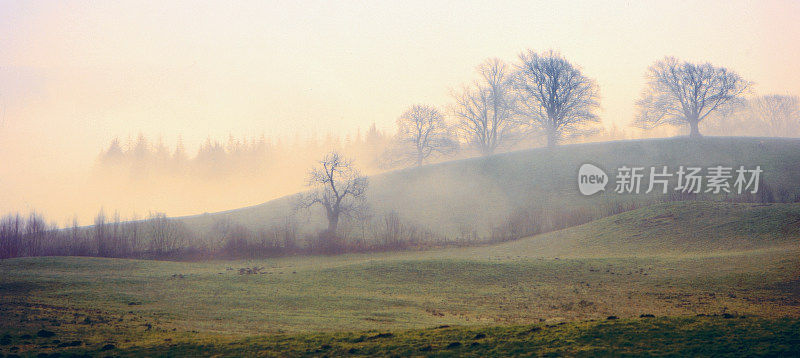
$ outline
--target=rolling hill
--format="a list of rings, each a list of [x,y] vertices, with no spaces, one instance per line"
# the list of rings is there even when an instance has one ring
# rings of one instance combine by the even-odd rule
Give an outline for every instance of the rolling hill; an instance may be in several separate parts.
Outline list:
[[[580,196],[577,187],[577,171],[582,163],[591,163],[605,170],[613,182],[616,168],[624,166],[658,167],[666,165],[674,172],[680,165],[706,167],[721,165],[735,167],[742,165],[752,168],[758,165],[763,169],[760,188],[770,191],[774,201],[796,201],[800,196],[800,187],[797,183],[800,173],[800,139],[706,137],[699,141],[682,138],[658,139],[567,145],[551,149],[541,148],[507,153],[486,157],[447,162],[385,173],[371,177],[368,198],[372,213],[378,216],[390,211],[396,211],[402,219],[432,231],[455,237],[473,229],[484,236],[491,226],[502,222],[519,210],[553,210],[597,207],[611,203],[652,202],[656,195],[613,193],[614,183],[609,184],[606,191],[589,197]],[[307,233],[322,228],[324,220],[323,211],[294,212],[293,198],[289,196],[254,206],[223,212],[180,218],[197,231],[207,230],[217,219],[228,218],[254,230],[280,222],[287,216],[295,214]],[[725,198],[717,195],[716,200]],[[645,180],[642,191],[646,189]]]
[[[776,196],[796,196],[800,141],[716,138],[693,142],[677,139],[578,145],[518,152],[391,172],[372,178],[370,198],[376,210],[397,209],[405,218],[453,232],[466,222],[485,223],[521,207],[583,208],[621,201],[642,202],[642,207],[559,230],[492,245],[320,256],[290,256],[249,260],[182,262],[84,257],[26,257],[0,260],[0,355],[195,355],[199,352],[216,352],[222,355],[343,354],[504,355],[522,351],[559,354],[647,354],[652,347],[669,348],[672,354],[727,354],[738,352],[745,336],[754,355],[797,352],[797,345],[782,345],[796,336],[800,308],[800,203],[740,203],[717,200],[658,201],[648,195],[615,195],[608,192],[588,197],[578,195],[575,177],[579,165],[587,161],[607,170],[623,165],[761,165],[764,182]],[[290,206],[288,197],[254,207],[181,219],[198,230],[225,216],[255,228],[283,217]],[[721,344],[718,337],[736,333],[736,338]],[[660,345],[651,345],[657,337],[669,337]]]

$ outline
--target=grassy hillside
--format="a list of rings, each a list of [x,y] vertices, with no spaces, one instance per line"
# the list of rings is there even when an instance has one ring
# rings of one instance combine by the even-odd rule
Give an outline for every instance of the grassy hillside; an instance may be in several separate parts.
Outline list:
[[[762,167],[762,188],[767,185],[775,192],[776,200],[793,200],[800,196],[800,187],[797,183],[800,173],[800,140],[792,139],[726,138],[707,137],[700,141],[678,138],[567,145],[552,149],[541,148],[472,159],[449,162],[387,173],[370,178],[369,201],[375,215],[396,210],[403,219],[434,231],[456,236],[467,230],[476,229],[485,234],[488,227],[504,221],[517,210],[526,209],[593,208],[612,202],[646,201],[654,197],[646,195],[615,195],[612,190],[590,197],[580,196],[577,187],[577,171],[582,163],[592,163],[604,169],[614,179],[616,168],[626,165],[647,167],[668,165],[674,171],[679,165],[707,167],[716,165]],[[280,222],[284,217],[293,213],[291,198],[287,197],[256,206],[225,212],[184,218],[185,223],[200,231],[208,229],[214,221],[222,217],[228,217],[253,229]],[[309,231],[321,227],[325,216],[321,211],[299,212],[301,224]],[[607,189],[614,189],[612,182]]]
[[[479,253],[484,255],[538,257],[609,257],[702,254],[760,249],[779,246],[800,247],[800,204],[757,204],[689,201],[657,204],[594,221],[590,223],[507,243],[476,249],[466,248],[461,251]]]
[[[797,351],[796,325],[800,314],[798,223],[800,204],[745,204],[686,202],[651,206],[560,231],[498,245],[423,251],[280,258],[252,261],[175,262],[65,257],[0,259],[0,353],[31,355],[38,353],[97,353],[105,347],[113,354],[187,354],[208,350],[228,355],[291,352],[310,355],[349,353],[379,355],[395,353],[501,355],[524,351],[571,354],[645,353],[663,349],[676,354],[731,353],[744,348],[755,354]],[[51,337],[37,337],[40,329],[56,334]],[[654,315],[656,319],[640,319],[640,315]],[[650,337],[670,337],[652,342]],[[452,329],[434,329],[446,324]]]

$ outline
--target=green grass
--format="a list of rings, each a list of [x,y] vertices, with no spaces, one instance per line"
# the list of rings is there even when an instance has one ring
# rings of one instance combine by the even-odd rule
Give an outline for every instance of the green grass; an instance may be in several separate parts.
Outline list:
[[[798,271],[797,251],[765,251],[687,258],[547,259],[475,260],[352,257],[352,265],[339,257],[317,258],[313,265],[299,258],[274,262],[227,262],[199,264],[83,258],[48,258],[4,260],[1,269],[5,272],[0,284],[0,333],[17,337],[43,329],[54,331],[61,342],[79,340],[93,351],[109,343],[130,354],[176,349],[187,353],[204,348],[233,355],[267,345],[267,352],[282,349],[316,349],[331,337],[392,332],[399,336],[388,345],[369,348],[363,353],[400,352],[424,341],[406,341],[404,330],[453,325],[471,331],[485,327],[529,324],[533,322],[578,324],[612,315],[631,320],[644,313],[664,317],[731,314],[764,318],[769,326],[783,318],[800,318],[800,282],[795,275]],[[7,355],[15,345],[23,353],[65,351],[43,341],[17,340],[0,348]],[[228,266],[272,265],[264,275],[239,275],[224,268]],[[571,345],[577,340],[566,335],[558,345],[565,349],[601,349]],[[494,352],[537,346],[512,340]],[[686,337],[684,330],[667,327],[660,333]],[[621,349],[616,341],[602,342],[603,349]],[[437,347],[453,339],[448,336],[433,341]],[[641,343],[630,348],[632,352],[642,348]],[[277,338],[289,334],[284,342]]]
[[[160,335],[160,341],[145,345],[132,345],[103,349],[109,343],[88,345],[59,350],[63,354],[112,354],[116,356],[377,356],[477,356],[583,356],[657,355],[662,356],[790,356],[800,354],[800,319],[768,319],[728,316],[682,318],[644,318],[620,320],[604,320],[558,324],[543,324],[512,326],[445,327],[389,332],[357,332],[254,336],[245,338],[209,337],[198,335],[173,336]],[[32,338],[24,342],[14,337],[10,343],[19,346],[53,346],[52,338]],[[55,349],[42,349],[47,352]]]
[[[486,254],[523,256],[574,257],[604,257],[674,255],[709,254],[742,250],[753,250],[781,246],[797,247],[800,236],[800,204],[741,204],[718,202],[700,202],[691,201],[658,204],[590,222],[586,224],[486,248],[473,250]]]
[[[742,352],[755,354],[797,351],[797,320],[800,316],[800,267],[797,225],[798,204],[765,205],[687,202],[662,204],[613,216],[593,223],[499,245],[406,252],[280,258],[250,261],[174,262],[68,257],[24,258],[0,260],[0,335],[9,334],[6,344],[0,344],[0,354],[18,354],[95,352],[109,343],[116,348],[102,354],[158,355],[215,352],[225,355],[340,354],[354,349],[361,354],[505,355],[521,353],[582,355],[663,353],[680,355]],[[264,267],[263,274],[239,275],[238,267]],[[357,340],[390,331],[389,339]],[[57,335],[46,339],[34,335],[43,328]],[[470,338],[479,333],[487,334],[474,348]],[[80,346],[58,348],[59,344],[79,340]],[[536,334],[519,337],[519,333],[540,326]],[[655,314],[656,320],[639,320],[641,314]],[[433,329],[443,324],[455,327],[443,330]],[[605,319],[611,315],[622,318],[612,322]],[[455,340],[463,345],[446,349]],[[724,314],[748,318],[725,319]],[[431,352],[418,351],[430,344]],[[698,314],[719,316],[702,318]]]

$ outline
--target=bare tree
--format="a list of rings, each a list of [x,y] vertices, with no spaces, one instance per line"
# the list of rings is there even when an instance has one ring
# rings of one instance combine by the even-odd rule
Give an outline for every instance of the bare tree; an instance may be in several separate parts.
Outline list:
[[[223,250],[228,256],[235,257],[250,257],[257,253],[253,250],[258,248],[252,244],[252,239],[253,233],[245,226],[239,223],[231,221],[228,234],[227,235],[223,246]]]
[[[404,112],[397,121],[398,131],[396,138],[396,147],[386,153],[390,156],[388,160],[392,162],[408,162],[413,163],[417,166],[421,166],[425,160],[436,154],[449,154],[457,149],[457,142],[453,137],[452,131],[441,112],[433,106],[423,105],[414,105]]]
[[[121,257],[126,255],[128,251],[125,245],[125,239],[123,236],[123,232],[122,221],[119,212],[115,211],[111,222],[108,224],[109,228],[109,234],[111,247],[110,252],[110,256],[115,257]]]
[[[26,256],[36,256],[40,255],[43,247],[44,235],[45,231],[47,230],[46,223],[42,215],[34,211],[28,217],[25,228],[25,239],[24,246],[26,250]]]
[[[97,256],[104,257],[110,256],[110,248],[109,239],[106,226],[107,222],[106,216],[103,209],[101,209],[95,218],[93,228],[97,251]]]
[[[453,115],[458,120],[458,127],[462,136],[480,151],[482,155],[492,155],[498,147],[508,144],[518,137],[519,125],[514,119],[514,97],[510,81],[512,77],[510,69],[502,60],[494,58],[485,61],[476,68],[480,78],[469,86],[465,86],[460,92],[454,93],[455,104],[452,109]]]
[[[699,123],[713,113],[736,101],[751,84],[736,73],[723,67],[717,67],[708,63],[697,64],[679,60],[673,57],[668,57],[658,61],[649,68],[647,74],[648,83],[641,99],[637,102],[638,112],[636,119],[636,125],[645,128],[651,128],[662,124],[679,125],[688,124],[690,128],[690,137],[700,138]]]
[[[599,107],[599,90],[594,80],[583,75],[580,69],[573,65],[559,54],[551,50],[541,55],[531,50],[519,54],[519,62],[516,67],[518,72],[513,81],[518,97],[518,112],[535,128],[546,134],[548,148],[557,145],[560,140],[572,135],[585,134],[588,130],[587,125],[598,122],[600,118],[594,113]]]
[[[18,212],[17,214],[4,216],[0,221],[0,258],[7,258],[22,256],[22,241],[24,221],[20,214]]]
[[[91,256],[90,244],[86,241],[85,237],[86,231],[81,229],[77,216],[74,216],[72,220],[71,226],[69,230],[69,255],[76,256]]]
[[[324,207],[328,221],[327,234],[335,237],[340,215],[350,215],[357,210],[364,209],[366,191],[368,184],[368,179],[360,174],[351,161],[334,151],[327,154],[317,167],[311,170],[306,185],[314,188],[308,196],[303,197],[299,204],[300,207],[308,208],[319,203]]]
[[[164,256],[177,250],[181,247],[184,236],[184,228],[181,223],[168,218],[165,213],[151,213],[147,221],[150,227],[150,251],[157,256]]]
[[[140,242],[141,236],[140,221],[138,215],[134,213],[130,220],[127,224],[127,235],[131,252],[133,254],[140,250]]]
[[[282,242],[285,252],[294,252],[297,248],[297,242],[298,230],[296,218],[292,215],[288,215],[283,219],[282,232]]]
[[[800,133],[800,101],[797,96],[775,95],[768,95],[751,99],[750,104],[751,110],[759,125],[767,131],[767,135],[779,137],[797,135]]]
[[[380,236],[381,236],[384,245],[388,248],[392,248],[396,249],[401,247],[403,238],[403,223],[401,222],[399,214],[395,211],[391,211],[384,214],[381,227],[382,232]]]

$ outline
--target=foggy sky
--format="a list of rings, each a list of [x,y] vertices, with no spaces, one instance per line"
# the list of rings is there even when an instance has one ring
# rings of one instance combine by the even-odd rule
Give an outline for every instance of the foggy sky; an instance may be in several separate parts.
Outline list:
[[[312,134],[346,134],[374,123],[388,130],[407,106],[420,103],[442,106],[451,102],[448,91],[474,78],[474,67],[488,56],[514,61],[522,49],[558,50],[600,85],[603,125],[626,126],[631,120],[648,65],[666,55],[730,67],[756,84],[757,93],[800,94],[800,23],[800,1],[644,2],[469,2],[385,1],[377,2],[281,1],[221,2],[217,3],[118,1],[0,1],[0,212],[44,208],[62,216],[69,212],[70,203],[87,199],[71,190],[82,184],[100,149],[115,137],[128,137],[140,133],[172,143],[180,134],[192,154],[203,139],[265,134],[274,138]],[[91,204],[114,206],[97,200]]]

